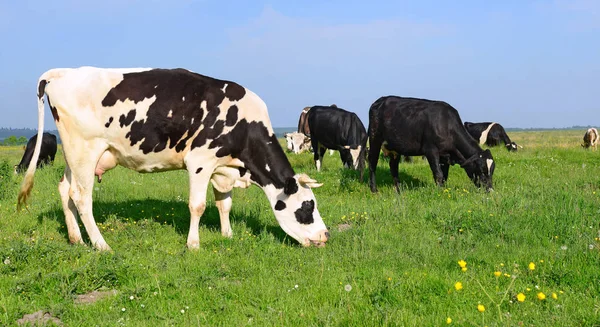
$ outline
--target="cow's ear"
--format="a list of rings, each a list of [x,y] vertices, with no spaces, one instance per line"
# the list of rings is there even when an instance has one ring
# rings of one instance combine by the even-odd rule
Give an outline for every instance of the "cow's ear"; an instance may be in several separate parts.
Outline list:
[[[286,195],[290,195],[295,194],[298,190],[298,185],[295,178],[291,177],[290,177],[286,179],[284,187],[284,192]]]
[[[309,187],[310,188],[317,188],[323,185],[323,183],[319,183],[315,180],[309,177],[308,175],[304,174],[300,174],[298,178],[298,183],[299,181],[300,185]]]

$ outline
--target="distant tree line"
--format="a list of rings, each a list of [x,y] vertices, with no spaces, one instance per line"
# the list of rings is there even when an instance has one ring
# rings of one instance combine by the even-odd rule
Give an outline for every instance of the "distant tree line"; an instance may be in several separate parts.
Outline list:
[[[2,141],[2,145],[6,146],[10,146],[23,145],[27,144],[28,140],[25,136],[21,136],[17,138],[16,136],[12,135],[6,138]]]
[[[27,144],[29,138],[37,134],[37,129],[21,128],[17,129],[13,128],[0,128],[0,145],[7,146],[23,145]],[[57,136],[59,144],[60,142],[60,138],[57,130],[52,130],[48,131],[45,131],[53,134]]]

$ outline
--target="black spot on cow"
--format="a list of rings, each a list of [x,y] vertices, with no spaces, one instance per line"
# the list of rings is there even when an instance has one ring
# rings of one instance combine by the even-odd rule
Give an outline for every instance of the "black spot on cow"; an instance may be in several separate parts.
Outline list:
[[[43,96],[45,91],[45,86],[46,88],[47,81],[44,79],[39,82],[38,89],[38,97],[40,100]]]
[[[220,80],[188,71],[184,69],[154,69],[149,71],[124,74],[122,81],[108,92],[102,101],[102,105],[106,107],[114,106],[118,101],[124,101],[128,99],[136,103],[155,96],[155,101],[149,106],[146,116],[131,124],[131,129],[126,135],[133,146],[139,143],[139,147],[144,153],[162,151],[168,147],[180,152],[186,148],[191,138],[198,134],[192,142],[192,148],[202,146],[222,133],[225,121],[219,122],[217,118],[220,112],[218,107],[226,97],[232,101],[237,101],[245,95],[245,89],[234,82]],[[227,84],[225,92],[221,89]]]
[[[244,88],[238,84],[229,82],[227,82],[227,86],[225,90],[225,96],[231,101],[238,101],[243,98],[246,92],[245,88]]]
[[[247,170],[246,168],[242,167],[238,167],[239,172],[240,176],[241,177],[242,177],[246,174]]]
[[[111,124],[113,121],[113,117],[110,117],[108,121],[105,125],[106,128],[108,128]]]
[[[309,201],[304,201],[299,209],[295,211],[295,216],[297,221],[302,224],[310,224],[314,222],[313,213],[315,205],[313,200],[307,200]]]
[[[249,123],[246,119],[241,119],[228,133],[220,135],[210,143],[210,148],[217,148],[216,157],[224,157],[229,156],[240,159],[251,174],[251,179],[259,185],[264,186],[268,184],[273,184],[276,188],[280,189],[284,188],[286,180],[294,176],[294,172],[275,135],[270,133],[266,126],[261,122],[254,121]],[[266,169],[268,163],[270,170]]]
[[[121,128],[125,126],[129,126],[133,121],[135,118],[136,111],[137,110],[133,109],[128,112],[127,116],[123,115],[121,115],[119,119],[120,125]]]
[[[284,210],[286,208],[286,204],[283,201],[279,200],[278,200],[274,208],[279,211]]]
[[[298,190],[298,185],[296,181],[293,177],[290,177],[286,179],[284,189],[284,193],[288,195],[290,195],[295,194]]]
[[[59,116],[56,108],[51,104],[50,97],[48,97],[48,104],[50,108],[53,118],[56,121],[54,122],[58,122],[60,121],[60,117]]]
[[[196,174],[200,173],[203,169],[203,167],[199,167],[196,171]]]
[[[234,105],[229,108],[229,109],[226,116],[226,121],[225,125],[229,127],[234,125],[237,121],[238,117],[238,107],[235,105]]]

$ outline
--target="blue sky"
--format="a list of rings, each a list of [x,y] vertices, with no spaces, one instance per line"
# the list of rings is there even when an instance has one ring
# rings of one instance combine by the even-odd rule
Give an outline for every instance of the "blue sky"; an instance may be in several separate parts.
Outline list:
[[[36,127],[36,79],[50,68],[80,66],[185,68],[213,77],[235,81],[254,91],[267,103],[273,127],[295,126],[300,112],[304,106],[334,104],[356,113],[368,125],[368,107],[379,97],[385,95],[411,96],[446,101],[456,108],[464,121],[496,121],[507,127],[568,127],[574,125],[600,126],[600,0],[504,1],[444,0],[397,1],[313,0],[300,1],[128,0],[81,1],[76,0],[34,1],[30,0],[0,1],[0,127]],[[55,129],[47,110],[46,129]]]

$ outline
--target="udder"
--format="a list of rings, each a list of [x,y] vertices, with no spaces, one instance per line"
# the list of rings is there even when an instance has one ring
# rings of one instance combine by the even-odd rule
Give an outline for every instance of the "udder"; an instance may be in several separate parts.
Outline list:
[[[95,170],[95,174],[97,177],[99,183],[101,182],[103,173],[117,166],[117,160],[113,154],[109,151],[105,151],[102,155],[97,164]]]

